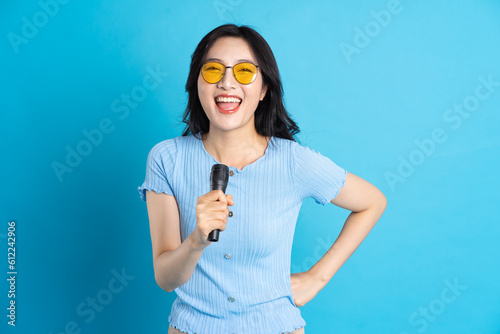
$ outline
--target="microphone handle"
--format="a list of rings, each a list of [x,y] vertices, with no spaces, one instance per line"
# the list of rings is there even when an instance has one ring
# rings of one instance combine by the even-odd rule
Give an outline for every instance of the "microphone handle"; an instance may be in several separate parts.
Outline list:
[[[224,194],[227,186],[228,179],[229,169],[226,165],[222,164],[216,164],[212,166],[210,178],[211,190],[218,190],[218,189],[222,190]],[[210,232],[208,236],[208,240],[214,242],[218,242],[220,229],[215,229]]]
[[[210,232],[208,236],[208,240],[214,242],[218,242],[220,229],[215,229]]]
[[[214,242],[218,242],[220,229],[215,229],[210,232],[208,236],[208,240]],[[224,189],[220,189],[225,193],[225,186]],[[211,190],[214,190],[218,188],[219,187],[213,187],[215,188]],[[219,201],[218,199],[217,201]]]

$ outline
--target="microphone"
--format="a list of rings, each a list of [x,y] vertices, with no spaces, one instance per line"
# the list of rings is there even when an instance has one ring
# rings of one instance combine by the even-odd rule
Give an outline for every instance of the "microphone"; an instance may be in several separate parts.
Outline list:
[[[229,173],[229,169],[227,165],[221,164],[214,164],[212,167],[210,177],[211,190],[221,190],[225,193],[228,181]],[[210,241],[217,242],[219,237],[220,229],[215,229],[209,233],[208,240]]]

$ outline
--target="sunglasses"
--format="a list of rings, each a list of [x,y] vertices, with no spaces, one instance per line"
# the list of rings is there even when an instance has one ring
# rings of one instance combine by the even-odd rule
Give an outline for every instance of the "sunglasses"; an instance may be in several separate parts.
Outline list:
[[[247,62],[239,63],[233,66],[225,66],[218,62],[211,61],[203,64],[201,71],[203,79],[208,83],[213,84],[217,83],[222,80],[226,72],[226,68],[232,68],[234,75],[235,79],[241,84],[247,85],[253,82],[257,76],[258,71],[256,69],[260,66]]]

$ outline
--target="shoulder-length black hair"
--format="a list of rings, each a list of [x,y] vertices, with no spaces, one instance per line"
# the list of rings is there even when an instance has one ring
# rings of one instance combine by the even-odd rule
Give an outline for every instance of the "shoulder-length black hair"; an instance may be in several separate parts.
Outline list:
[[[247,26],[237,26],[233,24],[225,24],[214,29],[205,36],[200,42],[191,57],[190,71],[185,88],[189,95],[187,106],[184,113],[182,122],[186,124],[182,137],[191,134],[195,135],[199,132],[204,133],[209,132],[209,120],[202,107],[198,96],[197,81],[203,63],[210,48],[221,37],[236,37],[244,39],[249,45],[253,52],[260,67],[263,79],[263,85],[268,85],[267,91],[263,100],[259,102],[254,115],[256,132],[263,136],[273,136],[295,141],[294,135],[300,132],[298,125],[293,121],[283,105],[283,89],[276,60],[271,49],[266,41],[258,32]]]

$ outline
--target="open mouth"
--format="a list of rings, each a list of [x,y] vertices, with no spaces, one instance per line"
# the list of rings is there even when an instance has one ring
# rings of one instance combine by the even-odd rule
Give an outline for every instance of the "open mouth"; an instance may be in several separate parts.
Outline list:
[[[236,112],[240,105],[241,105],[242,101],[240,98],[234,97],[216,97],[215,100],[217,107],[222,113],[231,113]]]

